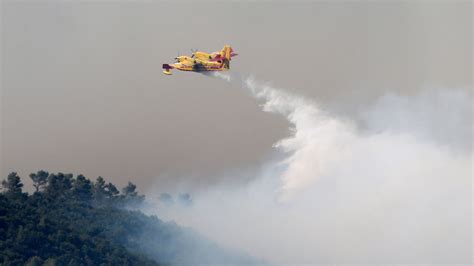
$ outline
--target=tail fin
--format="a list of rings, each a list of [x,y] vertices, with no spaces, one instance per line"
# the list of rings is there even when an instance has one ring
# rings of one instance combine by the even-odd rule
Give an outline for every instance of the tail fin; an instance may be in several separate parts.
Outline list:
[[[221,52],[221,54],[224,59],[224,64],[225,68],[229,69],[230,67],[230,62],[233,50],[230,45],[225,45]]]
[[[221,52],[223,57],[226,59],[230,60],[231,59],[231,55],[233,51],[233,50],[230,45],[225,45]]]

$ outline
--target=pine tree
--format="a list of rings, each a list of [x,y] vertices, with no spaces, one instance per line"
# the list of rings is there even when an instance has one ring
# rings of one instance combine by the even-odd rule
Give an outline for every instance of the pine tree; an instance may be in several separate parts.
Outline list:
[[[56,198],[60,197],[67,196],[71,191],[73,180],[73,175],[71,174],[67,174],[59,173],[57,174],[53,174],[49,175],[48,180],[48,184],[46,188],[45,189],[46,195],[51,198]]]
[[[86,202],[92,199],[92,194],[93,194],[91,181],[84,176],[82,175],[78,175],[74,181],[73,179],[73,187],[72,187],[74,195],[77,199],[82,201],[86,201]]]
[[[35,192],[39,192],[39,190],[45,187],[48,181],[48,179],[49,173],[45,171],[41,170],[36,173],[31,173],[30,176],[31,180],[32,178],[34,189],[35,187]]]
[[[101,204],[102,204],[107,196],[107,192],[106,188],[107,186],[105,180],[100,176],[99,176],[94,184],[93,191],[93,197],[96,203]]]
[[[122,193],[123,193],[125,197],[133,197],[137,196],[136,185],[130,182],[128,182],[128,185],[122,189]]]
[[[2,186],[6,193],[9,194],[21,194],[23,185],[21,182],[20,178],[17,174],[16,172],[13,172],[8,175],[7,179],[2,181]]]
[[[106,193],[107,197],[111,199],[115,197],[120,193],[114,184],[110,183],[109,182],[106,186]]]

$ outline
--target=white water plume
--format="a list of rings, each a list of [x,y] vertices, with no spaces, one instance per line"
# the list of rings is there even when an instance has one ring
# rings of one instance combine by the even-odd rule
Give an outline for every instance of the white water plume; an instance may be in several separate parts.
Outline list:
[[[239,186],[222,184],[193,192],[193,206],[166,208],[162,206],[153,210],[160,216],[194,228],[222,245],[244,251],[253,256],[275,264],[360,263],[392,264],[397,263],[471,263],[472,218],[472,146],[463,149],[439,141],[431,125],[445,124],[443,136],[468,136],[470,128],[465,123],[472,123],[472,117],[464,114],[470,109],[470,92],[457,90],[440,90],[436,99],[424,100],[430,92],[408,97],[391,96],[390,105],[378,103],[367,108],[363,116],[368,119],[367,125],[378,125],[361,134],[355,124],[324,112],[314,102],[249,78],[242,78],[243,86],[261,103],[264,111],[283,115],[292,126],[292,134],[274,145],[285,158],[268,162],[249,184]],[[420,113],[427,114],[414,128],[411,123],[395,123],[389,129],[377,120],[382,116],[401,121],[412,121]],[[237,78],[217,72],[215,76],[232,83]],[[399,110],[412,102],[425,102],[416,108]],[[435,108],[440,100],[452,108]],[[465,144],[470,145],[472,140],[463,140]],[[454,117],[459,119],[443,120]]]
[[[319,177],[326,173],[336,160],[345,154],[347,146],[354,138],[352,126],[344,123],[325,114],[318,108],[316,104],[300,97],[295,96],[262,83],[259,83],[252,78],[248,78],[244,80],[244,86],[250,90],[253,96],[265,103],[262,106],[264,111],[281,114],[291,123],[293,134],[289,137],[281,140],[273,146],[288,154],[288,157],[280,163],[285,165],[285,169],[281,174],[281,178],[282,184],[280,190],[282,200],[288,199],[294,191],[301,189],[310,185]]]

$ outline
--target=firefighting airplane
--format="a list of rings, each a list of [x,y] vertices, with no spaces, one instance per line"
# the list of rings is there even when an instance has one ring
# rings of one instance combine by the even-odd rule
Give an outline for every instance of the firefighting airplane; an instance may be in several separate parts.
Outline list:
[[[217,52],[209,53],[198,51],[194,51],[191,56],[179,56],[175,58],[176,63],[170,64],[163,64],[163,73],[167,75],[171,75],[171,69],[175,68],[176,69],[184,71],[193,71],[197,72],[210,71],[227,71],[230,67],[230,61],[232,57],[237,55],[229,45],[225,45],[221,51]]]

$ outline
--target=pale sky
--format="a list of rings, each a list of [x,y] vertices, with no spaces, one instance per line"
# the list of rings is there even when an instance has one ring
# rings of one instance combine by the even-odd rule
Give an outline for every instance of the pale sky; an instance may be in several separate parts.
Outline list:
[[[204,185],[216,182],[220,172],[245,170],[259,165],[274,152],[271,144],[289,134],[288,124],[283,118],[262,112],[256,102],[245,90],[199,74],[175,71],[173,76],[161,75],[161,64],[172,62],[177,53],[189,54],[191,48],[210,52],[220,50],[224,44],[230,44],[239,55],[231,62],[231,72],[248,74],[316,101],[339,116],[351,118],[356,111],[386,93],[412,94],[427,86],[472,89],[472,3],[468,1],[449,2],[413,1],[382,3],[360,1],[348,2],[277,3],[235,2],[178,3],[146,1],[73,2],[1,1],[2,94],[1,109],[1,175],[17,170],[28,184],[28,173],[43,169],[53,172],[81,173],[91,178],[101,176],[121,186],[131,179],[143,190],[157,182],[167,189],[183,181]]]

